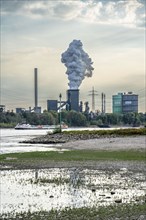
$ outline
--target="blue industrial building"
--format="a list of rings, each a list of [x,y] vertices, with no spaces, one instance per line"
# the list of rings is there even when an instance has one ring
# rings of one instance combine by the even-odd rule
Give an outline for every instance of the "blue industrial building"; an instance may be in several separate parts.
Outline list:
[[[138,95],[136,94],[131,93],[133,92],[129,92],[127,93],[118,93],[117,95],[113,95],[112,98],[113,109],[113,113],[124,113],[133,112],[137,113],[138,111]]]

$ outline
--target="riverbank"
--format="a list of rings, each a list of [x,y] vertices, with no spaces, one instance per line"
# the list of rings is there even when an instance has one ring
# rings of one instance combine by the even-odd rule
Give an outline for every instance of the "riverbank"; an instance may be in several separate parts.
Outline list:
[[[146,203],[145,192],[140,196],[133,194],[134,197],[128,203],[123,201],[127,198],[127,193],[123,198],[119,197],[129,190],[129,192],[135,191],[134,186],[138,190],[144,190],[145,186],[143,176],[145,176],[145,161],[146,157],[145,145],[146,137],[143,133],[130,135],[118,134],[100,133],[86,131],[82,132],[78,132],[71,133],[51,134],[39,136],[27,142],[40,145],[45,143],[46,149],[50,148],[49,143],[54,140],[54,144],[57,139],[57,146],[55,143],[53,147],[59,150],[55,151],[36,152],[14,153],[0,155],[0,169],[3,170],[4,177],[9,174],[7,181],[12,177],[12,183],[10,184],[10,188],[6,194],[9,192],[14,181],[18,181],[20,186],[22,181],[22,191],[20,195],[21,199],[25,191],[23,187],[32,185],[32,189],[26,192],[26,196],[35,189],[34,193],[35,203],[34,208],[37,204],[36,199],[40,197],[39,201],[43,200],[43,207],[42,211],[34,211],[30,208],[29,211],[19,212],[16,207],[16,214],[14,218],[11,212],[1,216],[4,219],[13,219],[56,220],[69,220],[67,219],[86,220],[144,220],[146,217]],[[44,205],[53,204],[57,201],[60,201],[61,194],[57,194],[56,176],[51,179],[49,175],[56,173],[55,167],[58,171],[59,177],[57,180],[64,188],[69,181],[64,183],[61,182],[61,172],[62,168],[65,169],[71,173],[76,171],[82,173],[88,170],[89,174],[83,179],[87,180],[90,176],[90,184],[83,183],[77,187],[72,188],[73,186],[69,185],[70,189],[68,196],[70,197],[72,191],[72,199],[78,202],[79,198],[77,192],[81,195],[83,194],[82,187],[87,191],[85,194],[85,202],[89,192],[94,199],[94,195],[96,203],[101,198],[101,205],[96,207],[95,202],[93,206],[85,206],[77,208],[72,208],[68,205],[68,208],[58,210],[57,208],[50,211],[45,211]],[[116,195],[113,205],[102,206],[103,202],[111,199]],[[103,177],[103,173],[107,173],[106,180],[105,182],[101,184],[101,177]],[[31,181],[27,176],[24,182],[25,173],[27,175],[32,172],[33,176]],[[47,176],[42,179],[42,173],[46,168]],[[38,188],[41,189],[44,187],[43,194],[39,194]],[[36,179],[36,175],[38,175],[38,181],[34,183],[34,175]],[[60,190],[63,194],[63,198],[67,198],[64,191]],[[115,185],[112,185],[112,181],[115,177]],[[102,193],[97,193],[101,186]],[[42,195],[46,196],[46,200],[42,199]],[[15,179],[12,173],[17,173]],[[23,205],[22,200],[18,207]],[[22,180],[18,178],[22,174]],[[55,188],[54,194],[51,192]],[[4,190],[5,186],[6,181],[4,181]],[[87,203],[89,204],[89,199],[87,199]],[[100,172],[95,175],[96,171]],[[32,195],[28,197],[32,199]],[[71,200],[67,200],[67,204]],[[38,182],[42,180],[45,182]],[[13,196],[15,198],[15,191]],[[18,196],[16,200],[20,199]],[[109,186],[107,184],[109,180]]]
[[[54,148],[58,151],[47,151],[51,147],[46,145],[46,151],[43,152],[32,152],[18,153],[4,154],[0,155],[0,169],[40,169],[57,167],[60,168],[65,167],[63,168],[76,167],[87,168],[107,170],[117,170],[124,167],[125,168],[134,171],[140,171],[145,172],[146,153],[145,148],[145,136],[129,137],[124,138],[120,137],[110,138],[103,138],[85,140],[71,141],[67,143],[63,143],[62,145],[54,145]]]
[[[60,144],[72,142],[76,141],[87,140],[95,139],[108,138],[113,138],[120,137],[124,138],[129,137],[134,137],[145,136],[146,134],[146,128],[140,128],[136,129],[132,128],[126,128],[128,129],[124,129],[102,130],[84,130],[64,131],[60,133],[59,132],[49,133],[48,131],[48,134],[44,136],[39,136],[39,137],[28,140],[19,143],[41,144]]]
[[[96,207],[88,208],[75,208],[71,209],[67,208],[63,210],[58,211],[53,209],[49,212],[45,211],[35,212],[29,212],[19,213],[18,212],[17,217],[13,217],[10,218],[12,220],[17,220],[21,219],[26,220],[30,219],[39,220],[75,220],[73,219],[80,220],[145,220],[146,218],[146,204],[127,204],[121,205],[116,204],[118,205],[112,205],[107,207],[101,206],[98,210]],[[9,219],[9,218],[9,214],[8,216],[3,219]]]
[[[146,141],[146,137],[145,135],[146,129],[121,129],[117,130],[96,130],[90,131],[85,130],[83,131],[66,131],[61,133],[42,135],[29,140],[22,141],[21,143],[31,144],[39,146],[43,145],[47,152],[34,152],[18,153],[6,154],[0,155],[0,169],[24,169],[35,168],[42,169],[40,168],[61,167],[77,167],[105,169],[118,169],[124,167],[135,170],[144,170],[144,163],[146,159],[146,149],[145,145]],[[57,151],[51,151],[52,148]],[[49,145],[51,142],[53,145]]]

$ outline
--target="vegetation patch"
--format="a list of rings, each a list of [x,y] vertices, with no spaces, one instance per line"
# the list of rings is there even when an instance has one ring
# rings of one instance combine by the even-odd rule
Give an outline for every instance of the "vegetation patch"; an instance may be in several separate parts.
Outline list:
[[[92,114],[92,118],[90,113],[84,112],[78,112],[71,110],[72,111],[67,111],[63,110],[61,113],[61,117],[62,121],[66,123],[69,127],[76,126],[84,127],[89,126],[109,125],[124,126],[124,125],[129,126],[146,126],[146,115],[143,113],[136,113],[132,112],[123,114],[116,113],[112,113],[98,114],[96,113]],[[7,123],[8,124],[13,123],[17,124],[18,123],[22,123],[26,122],[32,125],[55,125],[59,124],[60,114],[60,112],[52,111],[46,111],[46,109],[43,113],[39,113],[22,111],[21,113],[14,113],[13,111],[9,112],[0,112],[0,123],[3,123],[1,127],[5,127]]]
[[[48,183],[48,184],[52,183],[58,185],[62,184],[66,184],[70,182],[69,177],[68,179],[66,178],[55,178],[51,179],[45,178],[36,178],[38,179],[33,180],[35,179],[30,179],[30,183],[37,184],[44,184]]]
[[[133,129],[131,128],[132,129],[127,129],[101,130],[82,130],[66,131],[62,131],[64,132],[57,131],[54,133],[48,133],[47,135],[34,138],[33,139],[20,142],[21,143],[29,143],[34,144],[38,143],[47,144],[54,144],[63,143],[71,141],[82,140],[97,139],[101,137],[111,138],[112,137],[120,137],[133,136],[142,135],[146,135],[146,128]]]
[[[81,220],[95,220],[99,219],[106,220],[106,219],[110,220],[117,219],[117,218],[121,220],[129,219],[137,219],[141,216],[140,220],[141,219],[145,219],[146,215],[146,203],[144,204],[121,204],[111,205],[107,207],[106,206],[104,207],[102,206],[98,208],[96,207],[86,208],[88,207],[78,208],[66,208],[62,210],[56,210],[52,209],[51,211],[45,211],[31,212],[31,211],[20,213],[16,213],[15,217],[12,217],[10,213],[6,215],[1,215],[1,219],[3,219],[8,220],[6,219],[17,220],[21,219],[26,220],[30,219],[37,220],[74,220],[72,219]]]
[[[86,150],[73,150],[71,151],[64,151],[64,152],[60,154],[60,153],[56,151],[36,152],[15,153],[11,154],[6,154],[0,155],[0,162],[4,162],[6,164],[11,162],[13,164],[18,164],[22,162],[26,163],[26,164],[31,162],[32,165],[36,163],[40,160],[41,161],[47,161],[45,162],[52,161],[92,161],[111,160],[136,161],[144,161],[146,160],[146,156],[144,152],[131,150],[124,151],[106,151]],[[13,158],[17,158],[17,160],[7,160],[7,158]]]
[[[14,123],[2,123],[4,122],[0,123],[0,128],[14,128],[16,125],[15,121]]]
[[[73,135],[98,135],[102,136],[111,135],[119,135],[117,136],[121,135],[123,136],[128,135],[126,136],[133,135],[146,135],[146,128],[141,128],[137,129],[133,128],[128,128],[126,129],[115,129],[109,130],[111,129],[107,130],[83,130],[67,131],[63,131],[64,134]]]

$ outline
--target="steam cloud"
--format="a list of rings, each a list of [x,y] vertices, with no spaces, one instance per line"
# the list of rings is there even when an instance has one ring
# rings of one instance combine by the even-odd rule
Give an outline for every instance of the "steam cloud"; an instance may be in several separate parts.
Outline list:
[[[83,45],[81,41],[79,40],[73,40],[69,45],[69,47],[65,52],[61,54],[62,58],[61,57],[61,62],[64,63],[67,68],[66,74],[68,75],[69,82],[68,84],[70,89],[78,89],[83,80],[87,75],[87,77],[91,77],[92,76],[92,72],[94,69],[92,66],[93,63],[91,59],[88,55],[82,48]]]

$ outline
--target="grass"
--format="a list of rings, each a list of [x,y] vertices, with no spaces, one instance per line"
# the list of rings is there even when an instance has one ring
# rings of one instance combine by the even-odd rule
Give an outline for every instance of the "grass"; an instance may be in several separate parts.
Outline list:
[[[39,178],[34,181],[34,179],[30,179],[30,183],[39,184],[43,184],[50,183],[48,184],[53,183],[57,185],[64,184],[71,182],[70,181],[70,180],[66,178],[57,178],[51,179],[43,178]]]
[[[146,155],[144,152],[131,150],[124,151],[104,151],[86,150],[74,150],[70,151],[65,151],[61,153],[57,151],[36,152],[34,152],[16,153],[10,154],[6,154],[0,155],[0,162],[4,162],[6,163],[11,161],[13,164],[16,163],[22,162],[22,161],[27,163],[27,161],[36,162],[39,160],[48,161],[90,161],[109,160],[114,160],[133,161],[145,161],[146,159]],[[13,158],[18,158],[14,160]]]
[[[108,219],[109,220],[120,218],[120,220],[131,219],[139,219],[140,214],[141,215],[146,215],[146,203],[144,204],[123,204],[111,205],[107,207],[102,206],[98,208],[94,207],[89,208],[85,207],[81,208],[66,208],[62,210],[56,210],[46,211],[30,212],[30,211],[22,213],[17,213],[15,217],[11,217],[9,214],[3,218],[3,216],[1,216],[2,218],[0,219],[5,219],[5,220],[9,219],[13,220],[20,219],[26,220],[30,219],[37,220],[74,220],[72,219],[81,220],[98,220],[96,219],[104,220]]]
[[[94,135],[104,136],[109,135],[118,135],[123,136],[138,135],[146,135],[146,128],[137,128],[139,129],[133,128],[127,128],[125,129],[114,129],[104,130],[106,129],[100,130],[82,130],[68,131],[64,131],[62,132],[68,134],[73,135],[86,134],[91,135],[89,134]]]
[[[14,128],[15,127],[17,123],[0,123],[0,128]]]

